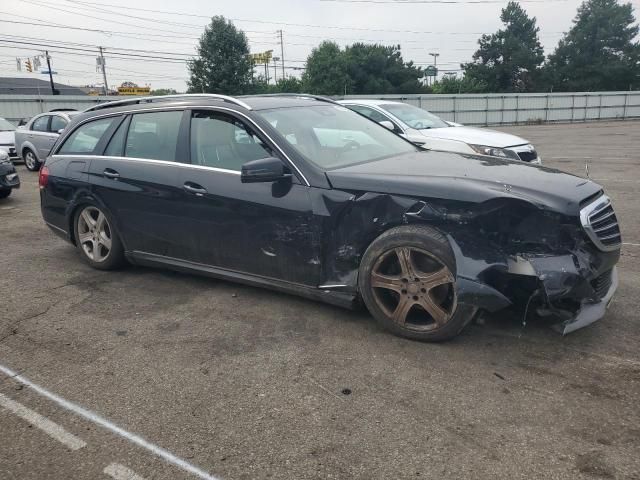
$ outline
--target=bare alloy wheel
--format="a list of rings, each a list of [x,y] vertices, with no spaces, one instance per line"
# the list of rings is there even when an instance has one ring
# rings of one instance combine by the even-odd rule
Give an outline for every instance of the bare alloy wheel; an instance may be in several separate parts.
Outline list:
[[[31,171],[35,171],[39,169],[40,163],[35,156],[35,154],[30,150],[26,150],[26,152],[24,158],[25,165],[27,169]]]
[[[370,274],[370,283],[374,299],[380,309],[399,326],[416,331],[426,332],[442,327],[450,321],[456,309],[455,279],[449,268],[430,253],[422,249],[414,247],[398,247],[383,253],[376,261]]]
[[[112,248],[112,231],[105,214],[95,207],[91,206],[84,208],[78,217],[77,226],[77,233],[78,243],[87,257],[92,261],[98,263],[104,262],[108,258]]]
[[[387,230],[371,242],[363,254],[358,273],[358,291],[369,311],[384,328],[399,336],[422,341],[443,341],[455,337],[469,324],[477,311],[477,307],[458,300],[457,270],[456,259],[448,238],[441,232],[427,225],[400,225]]]

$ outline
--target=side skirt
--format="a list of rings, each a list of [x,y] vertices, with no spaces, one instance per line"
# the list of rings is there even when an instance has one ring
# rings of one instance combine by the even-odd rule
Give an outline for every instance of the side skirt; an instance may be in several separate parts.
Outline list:
[[[252,286],[265,288],[279,292],[288,293],[350,309],[357,307],[356,296],[352,294],[327,290],[322,290],[318,288],[261,276],[254,275],[183,260],[140,251],[125,252],[127,259],[137,265],[152,267],[162,267],[181,272],[197,274],[219,279],[231,281]]]

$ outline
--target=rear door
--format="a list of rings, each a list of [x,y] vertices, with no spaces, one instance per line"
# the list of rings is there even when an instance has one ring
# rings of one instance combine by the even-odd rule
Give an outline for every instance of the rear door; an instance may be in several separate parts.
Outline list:
[[[184,110],[155,110],[129,115],[119,126],[104,149],[104,155],[94,158],[90,167],[92,188],[95,194],[106,206],[115,218],[116,225],[127,250],[166,257],[193,260],[195,256],[185,232],[184,214],[190,200],[183,188],[184,165],[188,160],[186,137],[182,131],[184,127]]]
[[[44,161],[49,153],[58,135],[52,135],[50,132],[50,123],[52,115],[44,115],[37,118],[31,123],[30,130],[27,135],[27,138],[36,149],[36,155],[40,161]]]

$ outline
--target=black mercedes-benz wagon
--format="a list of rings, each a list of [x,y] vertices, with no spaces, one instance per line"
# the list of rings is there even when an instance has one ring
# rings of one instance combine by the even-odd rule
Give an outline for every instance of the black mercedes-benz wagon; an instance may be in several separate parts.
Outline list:
[[[300,95],[257,96],[233,98],[220,95],[185,95],[126,100],[99,105],[74,118],[57,142],[39,175],[43,219],[53,230],[76,245],[81,256],[94,268],[113,269],[126,262],[189,271],[290,292],[349,307],[362,300],[374,317],[395,334],[422,340],[441,340],[458,334],[479,311],[493,312],[510,307],[515,314],[551,318],[564,333],[601,318],[617,287],[616,265],[621,243],[620,230],[610,201],[600,186],[592,181],[547,168],[495,158],[423,150],[355,112],[324,98]]]

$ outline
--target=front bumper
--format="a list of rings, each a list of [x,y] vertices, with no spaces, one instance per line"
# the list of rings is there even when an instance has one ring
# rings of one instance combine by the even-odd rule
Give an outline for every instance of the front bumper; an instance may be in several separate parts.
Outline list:
[[[583,301],[580,308],[574,318],[555,325],[553,328],[564,335],[589,325],[594,322],[602,318],[605,314],[608,307],[611,303],[619,284],[617,269],[615,266],[611,273],[612,278],[610,287],[605,295],[600,301],[593,303],[594,302]]]
[[[20,188],[20,180],[18,175],[12,165],[10,169],[0,168],[0,189],[4,190],[9,189]]]

